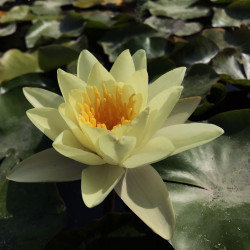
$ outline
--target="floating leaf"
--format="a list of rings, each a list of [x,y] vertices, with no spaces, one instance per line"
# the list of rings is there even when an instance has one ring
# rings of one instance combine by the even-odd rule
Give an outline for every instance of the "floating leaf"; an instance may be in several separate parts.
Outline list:
[[[71,36],[79,36],[81,33],[84,27],[84,21],[82,15],[79,14],[75,12],[69,12],[63,20],[61,21],[60,26],[60,30],[61,32]]]
[[[16,25],[15,23],[11,23],[6,26],[1,28],[0,29],[0,36],[7,36],[13,34],[16,30]]]
[[[59,27],[60,23],[58,21],[52,20],[53,21],[38,20],[31,26],[25,37],[25,41],[28,48],[30,48],[34,47],[37,42],[40,38],[44,36],[54,38],[56,39],[60,37],[61,35],[61,33]]]
[[[178,50],[177,48],[172,56],[171,54],[171,59],[177,63],[179,65],[183,65],[190,66],[196,63],[207,63],[216,55],[219,50],[219,48],[210,40],[202,36],[196,36]]]
[[[175,249],[192,249],[196,250],[203,249],[248,249],[250,245],[250,240],[248,236],[250,229],[249,206],[250,208],[250,176],[249,161],[250,149],[249,145],[250,133],[250,110],[241,110],[224,113],[209,120],[225,129],[226,134],[210,143],[169,158],[160,163],[156,164],[156,168],[164,179],[173,183],[167,183],[167,185],[176,215],[176,227],[174,237],[171,241]]]
[[[247,24],[246,25],[250,24],[250,19],[241,20],[240,18],[237,19],[230,16],[227,13],[224,9],[216,8],[214,8],[214,15],[212,21],[212,26],[215,27],[239,27],[243,24]],[[240,17],[240,13],[239,16],[237,17]]]
[[[147,1],[145,4],[145,8],[149,10],[152,15],[161,16],[165,16],[177,19],[181,19],[183,20],[197,18],[201,17],[206,16],[209,14],[209,9],[204,7],[196,6],[193,5],[199,0],[187,0],[183,1],[173,0],[160,0],[156,2],[151,1]]]
[[[36,129],[27,117],[25,111],[31,107],[25,98],[22,92],[22,88],[15,88],[3,94],[0,94],[0,146],[0,160],[10,148],[14,149],[19,158],[23,158],[33,153],[36,148],[39,144],[42,138],[42,133]]]
[[[202,29],[202,25],[201,24],[196,22],[192,22],[188,23],[181,20],[177,20],[169,19],[158,18],[154,16],[152,16],[148,18],[143,22],[146,24],[157,30],[165,36],[169,37],[172,33],[173,34],[180,36],[184,36],[191,35],[195,33],[200,31]]]
[[[76,60],[79,55],[79,53],[72,49],[65,46],[59,45],[49,45],[44,47],[40,47],[38,51],[38,58],[40,67],[45,71],[50,71],[48,70],[56,69],[73,61]]]
[[[41,71],[38,64],[37,58],[37,54],[31,54],[22,52],[16,49],[11,49],[6,52],[0,59],[0,84],[4,81],[9,80],[21,75],[32,72],[37,72]]]
[[[212,65],[218,74],[220,74],[220,78],[226,82],[236,85],[240,87],[250,87],[250,78],[248,79],[245,77],[249,76],[249,55],[245,54],[242,55],[243,63],[244,68],[242,70],[242,66],[239,62],[235,57],[235,50],[233,49],[225,49],[216,55],[216,56],[212,61]],[[245,68],[245,72],[243,71]]]
[[[202,31],[202,35],[211,40],[217,45],[220,50],[231,46],[226,42],[224,37],[226,32],[224,29],[220,28],[209,28],[211,29],[206,29]]]
[[[244,20],[248,19],[248,24],[250,24],[250,2],[246,0],[236,0],[238,1],[233,1],[231,4],[226,7],[226,10],[227,14],[234,18],[240,19],[243,23],[245,23]]]
[[[213,69],[213,68],[206,64],[194,64],[187,73],[186,77],[184,79],[183,84],[184,88],[182,94],[182,98],[187,97],[197,96],[197,95],[202,97],[204,98],[208,93],[213,85],[219,80],[219,76],[218,75]]]
[[[4,23],[16,21],[28,21],[34,19],[35,16],[31,13],[30,12],[30,7],[26,5],[22,5],[18,6],[14,6],[7,14],[0,17],[0,23]]]

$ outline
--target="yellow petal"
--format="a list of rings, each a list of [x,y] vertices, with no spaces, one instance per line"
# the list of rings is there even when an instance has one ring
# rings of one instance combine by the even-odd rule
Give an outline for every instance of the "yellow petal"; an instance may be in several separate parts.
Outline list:
[[[86,87],[86,83],[82,80],[74,75],[66,72],[60,69],[58,69],[57,73],[59,86],[63,96],[66,102],[68,102],[68,97],[70,90],[75,89],[80,89],[84,90]]]
[[[173,155],[184,151],[201,145],[209,142],[220,136],[220,135],[224,133],[223,129],[217,126],[212,124],[200,123],[191,123],[187,124],[181,124],[165,127],[156,132],[156,136],[165,136],[169,139],[170,139],[173,144],[175,148],[171,155]]]
[[[163,125],[163,127],[172,125],[184,123],[195,110],[199,104],[201,100],[201,98],[199,97],[188,97],[190,98],[186,98],[180,99],[178,103],[177,103],[172,111]]]
[[[95,63],[90,72],[88,79],[88,85],[92,86],[96,86],[97,88],[101,90],[102,88],[102,84],[104,84],[107,82],[111,81],[115,81],[113,77],[103,66],[103,65],[98,62],[96,63]]]
[[[63,130],[68,129],[68,126],[60,115],[57,109],[51,108],[34,108],[27,111],[27,115],[34,125],[39,129],[47,136],[52,140],[56,140],[55,139]]]
[[[151,84],[149,86],[149,91],[148,100],[150,100],[156,96],[158,94],[168,88],[170,88],[174,86],[178,86],[181,85],[182,82],[185,74],[186,69],[185,67],[181,67],[170,71],[161,76]]]
[[[81,79],[86,82],[88,81],[88,77],[91,70],[93,66],[98,60],[87,50],[83,50],[80,54],[79,59],[78,57],[77,70],[77,76]]]
[[[173,207],[167,191],[166,187],[158,173],[154,170],[152,166],[149,165],[134,169],[127,169],[125,174],[115,187],[117,193],[128,207],[146,224],[156,233],[163,238],[168,240],[172,238],[174,230],[175,222]]]
[[[135,53],[133,54],[132,58],[134,62],[136,72],[137,71],[143,69],[147,69],[147,63],[146,54],[144,50],[141,49],[139,50]]]
[[[7,177],[7,179],[14,181],[21,182],[57,182],[72,181],[81,179],[81,174],[82,170],[87,166],[85,165],[67,158],[62,155],[58,153],[52,148],[39,152],[26,159],[17,165]]]
[[[155,137],[148,141],[148,143],[139,149],[125,161],[121,164],[126,168],[134,168],[149,164],[160,161],[168,156],[174,151],[174,147],[170,140],[167,138],[163,136],[157,136],[159,137]]]
[[[88,138],[82,131],[78,126],[78,121],[77,121],[72,108],[68,103],[62,103],[59,107],[59,112],[72,132],[77,140],[81,143],[83,147],[85,147],[90,150],[95,151],[95,147],[94,146]]]
[[[125,82],[135,71],[134,63],[130,53],[129,50],[125,50],[120,54],[114,63],[110,71],[110,72],[116,81]]]
[[[143,142],[144,143],[146,143],[153,135],[159,128],[161,128],[164,123],[178,101],[181,94],[183,87],[179,86],[175,87],[173,87],[165,90],[153,98],[152,98],[148,104],[150,108],[150,112],[148,121],[146,127],[145,136]]]
[[[65,130],[57,137],[53,144],[54,149],[57,151],[61,154],[74,160],[85,164],[92,165],[98,165],[106,163],[95,153],[90,151],[85,148],[76,140],[74,136],[69,130]]]
[[[35,88],[25,87],[24,89],[23,87],[23,92],[26,98],[35,108],[46,107],[56,108],[65,100],[61,97],[63,96],[57,95],[57,94],[41,88]]]
[[[148,97],[148,75],[146,70],[144,69],[142,70],[137,71],[130,76],[125,83],[127,85],[128,85],[132,86],[135,91],[136,94],[141,93],[143,98],[142,109],[146,106]]]
[[[108,134],[100,137],[97,144],[98,145],[98,149],[101,154],[102,158],[108,163],[112,165],[118,165],[126,159],[133,150],[136,144],[136,138],[131,136],[123,136],[119,138],[112,134]]]
[[[90,166],[82,171],[82,183],[81,181],[82,196],[83,200],[86,205],[87,206],[91,208],[99,204],[104,200],[120,179],[124,173],[124,169],[118,166],[113,166],[106,164],[105,165],[95,166]]]
[[[128,136],[132,136],[136,138],[136,147],[140,147],[139,146],[141,143],[144,136],[145,124],[147,124],[147,122],[149,115],[149,109],[148,107],[141,112],[129,123],[122,126],[116,127],[116,128],[112,130],[112,133],[116,135],[118,138],[124,135]]]

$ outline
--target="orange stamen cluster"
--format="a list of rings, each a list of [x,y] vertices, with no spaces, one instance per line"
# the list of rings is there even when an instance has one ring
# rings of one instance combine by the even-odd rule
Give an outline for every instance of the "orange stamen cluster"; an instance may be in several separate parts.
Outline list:
[[[96,127],[103,128],[110,130],[122,125],[127,124],[133,119],[134,119],[136,115],[135,108],[135,102],[134,98],[135,94],[132,94],[127,101],[128,102],[123,102],[119,87],[116,87],[116,92],[115,96],[107,92],[106,86],[103,83],[102,87],[103,93],[103,98],[95,85],[93,88],[94,94],[94,100],[91,101],[91,99],[86,91],[83,92],[83,102],[79,102],[78,104],[80,108],[79,120],[92,127]]]

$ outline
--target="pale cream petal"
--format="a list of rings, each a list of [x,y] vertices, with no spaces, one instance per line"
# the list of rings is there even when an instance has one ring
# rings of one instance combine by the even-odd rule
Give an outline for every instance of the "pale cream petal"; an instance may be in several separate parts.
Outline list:
[[[146,69],[141,70],[137,71],[130,76],[125,83],[127,85],[128,85],[132,86],[136,94],[140,93],[141,94],[142,94],[143,99],[142,108],[144,108],[146,106],[148,97],[148,75]]]
[[[41,88],[37,88],[25,87],[24,89],[23,87],[23,92],[28,101],[36,108],[45,107],[57,108],[64,100],[62,96],[58,95],[57,94]]]
[[[183,88],[182,86],[175,86],[177,87],[172,87],[163,91],[159,94],[153,98],[152,98],[148,104],[150,108],[150,112],[148,121],[146,127],[145,136],[143,142],[144,143],[146,143],[153,135],[159,128],[161,128],[164,123],[178,101],[181,94],[181,92]]]
[[[163,136],[157,136],[159,137],[155,137],[148,141],[148,143],[139,149],[125,161],[122,164],[123,167],[128,168],[134,168],[149,164],[160,161],[170,155],[174,150],[175,149],[173,145],[169,139]]]
[[[80,89],[84,90],[86,87],[86,83],[82,80],[76,76],[72,74],[66,72],[60,69],[58,69],[57,74],[59,86],[65,101],[68,102],[69,94],[70,90],[75,89]]]
[[[39,129],[47,136],[52,140],[56,140],[54,139],[64,130],[69,128],[59,113],[57,109],[51,108],[34,108],[27,111],[27,115],[34,125]]]
[[[91,70],[93,66],[98,60],[87,50],[83,50],[80,54],[78,59],[77,68],[77,76],[81,79],[86,82],[88,81],[88,77]]]
[[[145,124],[147,124],[147,122],[149,115],[149,107],[148,107],[141,112],[129,123],[125,125],[120,126],[113,129],[112,132],[113,133],[118,137],[120,137],[124,135],[128,136],[132,136],[136,138],[136,147],[139,147],[141,143],[144,136]]]
[[[103,65],[98,62],[96,63],[95,63],[90,72],[87,83],[91,86],[96,86],[100,91],[102,88],[102,84],[104,84],[111,81],[115,81],[113,77],[103,66]]]
[[[181,85],[182,82],[185,74],[186,68],[184,67],[181,67],[177,68],[168,72],[161,76],[151,84],[149,84],[149,89],[148,100],[150,100],[156,96],[158,94],[168,88],[170,88],[174,86],[177,86]]]
[[[146,224],[156,233],[163,238],[168,240],[172,238],[174,230],[175,224],[175,218],[172,204],[167,191],[166,187],[158,173],[154,170],[152,166],[148,165],[139,168],[133,169],[127,169],[125,174],[115,187],[115,190],[128,207]]]
[[[134,62],[129,51],[130,50],[126,50],[122,52],[115,61],[110,71],[110,72],[116,81],[125,82],[135,71]]]
[[[59,107],[59,109],[58,109],[60,114],[65,121],[68,126],[73,134],[74,134],[76,138],[82,145],[90,150],[95,151],[95,147],[94,146],[88,138],[88,136],[82,132],[78,125],[78,121],[77,121],[73,110],[70,104],[66,103],[62,103]]]
[[[104,165],[94,166],[90,166],[87,168],[83,170],[82,175],[81,187],[82,191],[82,196],[83,200],[86,205],[87,206],[91,208],[99,204],[103,201],[118,182],[124,173],[124,169],[118,166],[113,166],[106,164]]]
[[[63,155],[79,162],[90,165],[100,165],[105,163],[104,160],[95,153],[90,151],[82,146],[76,139],[70,130],[65,130],[57,137],[53,144],[54,149]]]
[[[131,136],[123,136],[119,138],[112,134],[107,134],[107,135],[100,136],[97,144],[98,150],[104,160],[108,163],[112,165],[118,165],[122,162],[130,155],[134,148],[136,144],[136,138]]]
[[[170,139],[173,144],[175,148],[171,155],[173,155],[184,151],[201,145],[209,142],[220,136],[220,135],[224,133],[223,129],[217,126],[212,124],[200,123],[190,123],[186,124],[182,124],[174,125],[166,127],[163,128],[158,131],[157,132],[155,136],[165,136]]]
[[[190,98],[186,98],[180,99],[178,103],[177,103],[172,111],[163,125],[163,127],[172,125],[184,123],[195,110],[199,104],[201,100],[201,97],[188,97]]]
[[[139,50],[133,54],[132,58],[134,62],[136,72],[137,71],[143,69],[147,69],[147,63],[146,54],[144,50],[141,49]]]
[[[23,161],[17,165],[7,177],[7,179],[14,181],[21,182],[57,182],[72,181],[81,179],[81,174],[82,170],[87,166],[83,164],[78,162],[77,162],[65,157],[57,152],[52,148],[45,150],[31,156]]]

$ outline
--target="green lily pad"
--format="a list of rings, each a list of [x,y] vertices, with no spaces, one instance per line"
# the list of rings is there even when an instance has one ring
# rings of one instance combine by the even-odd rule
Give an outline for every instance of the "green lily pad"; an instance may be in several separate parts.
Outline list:
[[[86,24],[86,28],[91,29],[107,29],[111,27],[116,22],[112,20],[111,19],[112,16],[108,13],[102,12],[96,12],[98,13],[93,13],[90,15],[86,17],[87,22]]]
[[[33,48],[40,38],[44,36],[57,39],[58,38],[61,36],[60,28],[60,24],[59,22],[54,20],[48,21],[42,20],[38,20],[32,25],[28,31],[26,36],[25,37],[25,41],[28,48]]]
[[[117,213],[113,213],[107,215],[101,219],[92,222],[86,227],[82,229],[64,231],[60,233],[52,240],[48,244],[44,250],[73,250],[71,249],[85,250],[89,249],[96,250],[116,250],[139,249],[154,250],[156,245],[158,250],[173,250],[172,246],[165,240],[164,240],[154,233],[142,222],[134,214],[126,213],[121,214]]]
[[[170,35],[174,34],[178,36],[186,36],[191,35],[198,32],[202,29],[202,25],[200,23],[196,22],[191,22],[187,23],[182,20],[166,19],[160,18],[153,16],[151,16],[144,21],[144,23],[159,31],[163,35],[166,37],[170,36]]]
[[[157,35],[157,31],[147,25],[133,22],[128,23],[120,24],[116,26],[106,33],[104,37],[101,39],[100,43],[104,50],[105,54],[109,55],[110,62],[113,62],[121,52],[125,49],[131,49],[131,53],[132,53],[139,49],[145,49],[149,57],[163,56],[166,44],[166,40],[160,37],[151,37]]]
[[[221,80],[240,87],[250,87],[250,77],[248,80],[249,75],[250,59],[250,55],[246,54],[242,54],[241,56],[243,61],[243,68],[242,66],[236,58],[235,55],[235,50],[233,49],[224,49],[224,50],[217,54],[215,58],[212,61],[212,65],[213,67],[220,76]]]
[[[149,10],[152,15],[169,17],[177,19],[181,19],[183,20],[197,18],[207,16],[209,13],[209,9],[205,7],[197,6],[195,6],[195,3],[199,0],[187,0],[183,1],[173,0],[160,0],[156,2],[151,1],[147,1],[145,4],[145,8]]]
[[[244,24],[244,20],[248,19],[249,25],[250,21],[250,2],[245,0],[236,0],[238,1],[233,1],[230,5],[226,7],[226,10],[227,14],[234,18],[240,19]]]
[[[202,249],[206,250],[215,249],[249,249],[250,243],[249,235],[250,227],[250,219],[249,215],[250,201],[250,177],[249,160],[250,150],[249,146],[250,132],[250,110],[237,110],[215,116],[210,122],[219,125],[226,130],[224,135],[210,143],[169,158],[155,165],[156,168],[167,182],[167,186],[170,192],[170,196],[176,213],[176,227],[174,237],[171,241],[175,249],[191,249],[198,250]]]
[[[58,15],[60,14],[61,10],[60,6],[57,2],[47,1],[35,1],[32,7],[31,6],[31,10],[35,15],[42,16],[54,16],[54,18]]]
[[[60,31],[63,33],[68,35],[69,36],[79,36],[81,33],[84,27],[84,21],[82,15],[81,15],[78,13],[71,11],[73,12],[69,12],[61,22],[60,25]]]
[[[219,76],[218,75],[214,70],[213,68],[206,64],[194,64],[187,73],[186,77],[184,79],[183,84],[184,88],[182,94],[182,98],[196,96],[200,96],[203,98],[207,95],[213,85],[219,80]]]
[[[226,42],[224,37],[226,32],[224,29],[220,28],[209,28],[211,29],[206,29],[202,31],[202,36],[203,36],[209,39],[215,43],[218,47],[221,50],[225,48],[230,47],[230,45]]]
[[[57,192],[55,184],[26,184],[16,183],[5,180],[0,182],[0,249],[16,249],[25,250],[29,249],[36,250],[43,250],[47,242],[57,233],[62,229],[65,224],[65,208]]]
[[[197,63],[207,63],[216,55],[219,50],[215,43],[214,43],[210,40],[202,36],[195,36],[195,37],[190,40],[190,41],[180,48],[175,50],[175,51],[172,56],[171,54],[171,59],[177,63],[177,64],[182,66],[184,65],[189,67],[190,66]]]
[[[39,72],[41,71],[38,64],[37,58],[37,54],[31,54],[22,52],[16,49],[11,49],[6,52],[0,59],[0,84],[4,81],[9,80],[21,75],[28,73],[35,72]]]
[[[164,57],[151,58],[153,59],[148,59],[147,64],[147,69],[149,78],[149,82],[152,82],[165,73],[175,68],[177,68],[176,67],[175,63],[166,56],[162,56]]]
[[[250,29],[245,25],[241,25],[241,27],[240,28],[236,28],[230,31],[226,32],[224,37],[226,42],[231,45],[230,46],[230,47],[234,47],[241,52],[245,53],[250,54]]]
[[[15,150],[18,157],[20,158],[24,158],[33,153],[40,143],[43,136],[41,132],[37,130],[35,126],[30,122],[25,113],[27,109],[32,108],[28,102],[25,98],[20,87],[19,88],[15,88],[3,94],[0,94],[0,152],[0,159],[5,156],[6,152],[11,148]]]
[[[33,20],[35,16],[30,12],[30,7],[26,5],[20,5],[18,6],[14,6],[7,14],[0,17],[0,23],[4,23],[16,21],[28,21]]]
[[[38,59],[40,67],[45,71],[56,69],[65,65],[77,59],[79,55],[79,53],[75,51],[75,50],[65,46],[59,45],[47,45],[49,46],[40,47],[38,51]]]
[[[214,15],[212,21],[212,26],[215,27],[239,27],[243,24],[249,25],[250,23],[250,19],[247,19],[241,20],[240,16],[241,14],[241,12],[239,12],[238,18],[234,18],[228,15],[228,14],[225,10],[225,9],[218,8],[214,8]]]
[[[3,36],[8,36],[12,34],[16,31],[16,24],[14,23],[9,23],[11,24],[7,24],[5,27],[1,27],[0,30],[0,34],[1,38]]]
[[[30,74],[25,74],[8,81],[4,82],[0,87],[0,94],[3,94],[14,88],[19,87],[24,87],[28,86],[33,87],[47,87],[53,84],[53,82],[50,78],[46,77],[43,73],[28,73]]]

